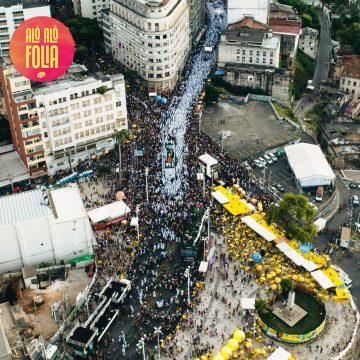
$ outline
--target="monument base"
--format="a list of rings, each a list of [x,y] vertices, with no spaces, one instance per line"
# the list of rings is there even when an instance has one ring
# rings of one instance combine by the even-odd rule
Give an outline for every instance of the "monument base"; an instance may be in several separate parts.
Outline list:
[[[289,326],[292,327],[296,324],[307,315],[307,312],[297,305],[293,303],[293,307],[291,310],[286,307],[284,308],[276,307],[273,311],[272,313],[283,321]]]

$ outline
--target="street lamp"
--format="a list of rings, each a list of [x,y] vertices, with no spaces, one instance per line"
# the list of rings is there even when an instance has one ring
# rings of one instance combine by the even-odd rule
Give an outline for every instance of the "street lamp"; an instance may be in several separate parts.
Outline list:
[[[161,329],[161,327],[154,327],[154,332],[157,336],[157,340],[158,352],[158,359],[161,360],[160,349],[160,334],[162,334]]]
[[[145,347],[145,342],[144,340],[146,339],[142,338],[141,338],[137,344],[137,346],[138,350],[142,350],[143,358],[143,360],[146,360]]]
[[[149,201],[148,185],[148,180],[149,168],[147,167],[145,167],[145,179],[146,195],[146,200],[148,204]]]
[[[138,244],[140,240],[139,225],[139,214],[140,206],[138,205],[136,206],[136,210],[137,226],[137,238]]]
[[[187,277],[187,283],[188,293],[187,300],[189,305],[190,303],[190,267],[189,265],[185,271],[184,276]]]

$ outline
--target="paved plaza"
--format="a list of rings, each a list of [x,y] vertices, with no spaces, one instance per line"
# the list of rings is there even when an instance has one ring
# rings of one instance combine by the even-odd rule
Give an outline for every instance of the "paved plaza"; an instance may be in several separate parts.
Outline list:
[[[226,260],[226,271],[221,265],[218,257],[215,263],[207,274],[205,287],[200,295],[201,301],[192,314],[188,316],[186,323],[176,336],[174,340],[177,349],[176,360],[191,360],[202,354],[206,354],[208,349],[216,355],[231,337],[236,327],[243,330],[252,338],[253,322],[253,317],[246,314],[241,308],[241,297],[252,297],[267,298],[267,288],[256,283],[251,273],[236,276],[234,270],[239,266],[238,262]],[[349,343],[356,321],[355,315],[351,309],[350,305],[344,305],[331,301],[325,302],[327,314],[327,321],[323,332],[314,342],[297,345],[293,345],[277,342],[263,335],[262,342],[253,341],[253,348],[263,348],[268,344],[273,344],[273,348],[280,346],[286,349],[298,360],[314,360],[331,359]],[[193,340],[199,335],[200,341],[197,345],[193,345]],[[168,360],[175,359],[170,356],[164,358]],[[198,329],[202,323],[202,331]],[[220,295],[217,299],[216,292]],[[196,353],[197,348],[201,353]],[[227,272],[228,278],[224,277]],[[333,348],[337,348],[335,353]]]
[[[224,149],[238,160],[243,160],[251,158],[262,153],[267,150],[287,143],[295,139],[300,137],[300,135],[293,126],[284,121],[277,120],[271,107],[270,104],[264,102],[250,101],[249,103],[242,105],[231,104],[226,102],[220,102],[216,104],[207,105],[204,110],[201,121],[201,126],[203,131],[214,140],[219,143],[220,135],[220,131],[230,131],[232,136],[224,141]]]

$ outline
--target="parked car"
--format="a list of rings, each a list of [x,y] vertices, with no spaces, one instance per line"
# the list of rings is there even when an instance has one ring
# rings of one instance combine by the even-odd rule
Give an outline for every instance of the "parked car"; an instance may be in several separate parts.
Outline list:
[[[246,170],[251,171],[252,169],[248,162],[249,161],[245,161],[244,163],[243,161],[243,165]]]
[[[360,183],[355,182],[351,182],[349,185],[349,188],[353,189],[357,189],[360,188]]]
[[[88,277],[92,278],[94,276],[95,270],[95,264],[91,264],[86,266],[85,267],[85,272],[86,272]]]
[[[256,159],[255,158],[254,163],[258,168],[263,168],[264,166],[264,165],[260,160]]]
[[[267,164],[266,160],[264,158],[260,157],[258,159],[263,165],[264,166],[268,165]]]
[[[272,163],[273,165],[273,161],[269,155],[264,155],[264,159],[266,160],[267,164],[271,165]]]
[[[321,202],[323,200],[324,188],[323,186],[318,186],[316,193],[316,195],[315,200],[319,202]]]
[[[359,197],[357,195],[353,195],[351,198],[351,205],[354,206],[359,206]]]
[[[281,184],[275,184],[274,186],[281,192],[283,192],[281,193],[285,192],[285,190]]]
[[[277,193],[278,191],[278,190],[275,186],[271,186],[270,189],[272,192]]]
[[[270,156],[274,163],[275,162],[278,160],[276,156],[274,155],[276,154],[271,153],[267,154]]]

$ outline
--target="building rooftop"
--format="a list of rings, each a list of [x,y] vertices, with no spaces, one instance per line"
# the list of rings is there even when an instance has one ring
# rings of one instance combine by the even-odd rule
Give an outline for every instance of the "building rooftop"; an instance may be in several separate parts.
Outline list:
[[[10,7],[16,5],[23,5],[24,8],[31,8],[45,6],[49,6],[49,4],[47,4],[45,0],[0,0],[0,7]]]
[[[223,32],[226,36],[227,41],[247,42],[258,43],[262,43],[265,35],[268,31],[265,29],[257,29],[243,28],[227,31]]]
[[[92,76],[88,77],[84,77],[84,78],[80,80],[70,79],[63,80],[59,80],[59,82],[43,83],[44,85],[39,87],[35,89],[34,94],[35,92],[35,96],[40,95],[46,95],[52,93],[54,93],[68,89],[74,88],[88,84],[90,84],[98,81],[99,80]]]
[[[319,33],[320,32],[316,29],[314,29],[309,27],[305,27],[301,29],[301,35],[310,34],[318,35]]]
[[[74,185],[53,190],[50,191],[50,197],[54,208],[55,218],[61,221],[66,221],[70,219],[75,219],[83,217],[87,215],[80,193],[78,186],[74,184]],[[71,206],[68,205],[71,204]]]
[[[269,22],[269,28],[275,33],[291,34],[296,35],[300,34],[301,30],[301,20],[295,20],[275,19],[270,19]]]
[[[0,154],[0,187],[9,185],[11,182],[17,182],[29,179],[29,174],[27,169],[21,160],[19,156],[15,151],[11,151],[11,152]]]
[[[282,11],[290,14],[297,15],[297,13],[295,9],[292,6],[286,5],[279,3],[271,3],[270,6],[270,11]]]
[[[52,215],[52,211],[49,207],[45,205],[43,198],[42,191],[40,190],[32,190],[2,197],[0,197],[0,226],[4,226],[11,225],[47,216]]]
[[[355,79],[359,79],[360,77],[360,63],[346,63],[343,68],[341,72],[341,76],[345,77],[349,77]]]
[[[229,25],[227,29],[229,30],[233,30],[241,28],[263,29],[265,29],[268,27],[266,25],[254,19],[254,17],[250,16],[245,16],[242,20],[233,24]]]

